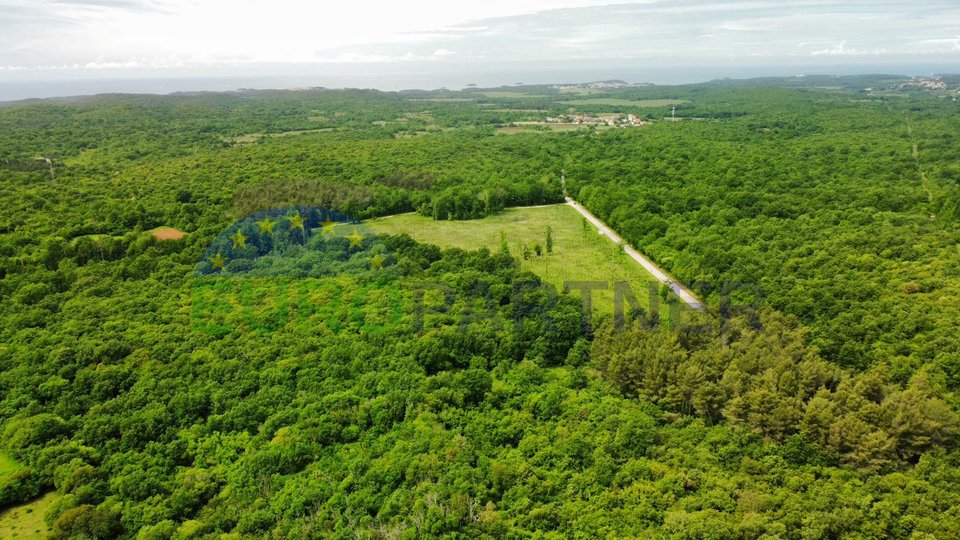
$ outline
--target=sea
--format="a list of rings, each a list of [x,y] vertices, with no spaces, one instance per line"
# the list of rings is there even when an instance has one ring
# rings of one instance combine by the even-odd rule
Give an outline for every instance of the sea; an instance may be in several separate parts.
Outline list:
[[[209,73],[197,70],[184,75],[170,76],[142,73],[123,76],[98,74],[94,77],[75,74],[0,72],[0,103],[37,98],[72,97],[111,93],[146,94],[169,94],[178,92],[233,91],[245,89],[289,89],[319,87],[332,88],[368,88],[386,91],[411,90],[460,89],[471,87],[491,88],[524,84],[559,84],[611,80],[620,80],[631,83],[686,84],[725,78],[739,79],[757,77],[804,75],[844,75],[867,74],[924,75],[959,72],[960,67],[937,63],[928,64],[915,62],[899,64],[801,65],[767,66],[757,65],[665,66],[649,67],[633,65],[570,68],[562,66],[511,66],[504,68],[461,68],[417,70],[386,66],[382,70],[346,68],[320,70],[313,66],[281,72],[274,68],[265,73]]]

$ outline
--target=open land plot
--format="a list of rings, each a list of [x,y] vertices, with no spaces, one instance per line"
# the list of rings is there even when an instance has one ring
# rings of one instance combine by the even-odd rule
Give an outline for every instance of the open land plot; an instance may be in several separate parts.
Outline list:
[[[43,518],[51,506],[56,502],[59,497],[54,491],[46,494],[40,498],[30,502],[8,508],[0,512],[0,538],[14,540],[41,540],[48,537],[50,530]]]
[[[633,100],[618,98],[588,98],[588,99],[564,101],[558,102],[562,104],[571,106],[586,105],[598,105],[621,106],[645,108],[651,108],[664,107],[689,103],[689,101],[685,100],[657,99]]]
[[[371,220],[365,223],[374,231],[383,234],[407,233],[416,240],[446,248],[477,249],[485,247],[492,251],[500,250],[502,232],[512,254],[520,260],[521,267],[533,272],[562,292],[565,282],[602,281],[608,283],[607,289],[594,292],[594,306],[601,313],[613,313],[614,299],[613,285],[617,282],[626,282],[642,308],[649,309],[650,283],[656,284],[654,278],[641,267],[628,258],[624,252],[591,226],[584,227],[582,217],[570,206],[560,204],[537,207],[511,208],[493,216],[477,220],[455,221],[438,221],[413,213]],[[553,254],[538,257],[533,253],[534,245],[538,243],[545,248],[547,226],[552,228],[554,245]],[[522,256],[524,244],[531,250],[531,257],[525,260]],[[571,290],[571,294],[579,295],[579,291]]]

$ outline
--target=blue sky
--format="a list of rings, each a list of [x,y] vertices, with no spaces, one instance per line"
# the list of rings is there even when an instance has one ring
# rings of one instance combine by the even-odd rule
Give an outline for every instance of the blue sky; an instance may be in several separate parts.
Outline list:
[[[330,3],[281,0],[254,2],[223,0],[0,0],[0,79],[35,73],[178,75],[195,71],[274,72],[285,66],[315,65],[330,70],[355,70],[362,66],[441,70],[469,65],[480,69],[511,64],[599,63],[638,66],[738,64],[754,63],[812,65],[851,62],[874,63],[881,60],[955,62],[960,59],[960,0],[868,1],[790,0],[705,1],[701,0],[650,0],[628,3],[585,0],[389,1],[358,0]]]

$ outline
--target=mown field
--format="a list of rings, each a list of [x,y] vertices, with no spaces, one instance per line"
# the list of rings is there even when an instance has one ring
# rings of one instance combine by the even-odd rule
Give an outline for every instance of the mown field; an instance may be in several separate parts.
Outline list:
[[[44,516],[51,504],[58,496],[54,493],[50,493],[39,499],[6,508],[0,507],[0,538],[14,540],[29,540],[46,538],[49,528],[44,521]],[[10,476],[21,469],[22,465],[4,452],[0,452],[0,490],[7,484]]]
[[[584,227],[582,217],[572,208],[564,204],[539,207],[510,208],[496,215],[481,219],[462,221],[438,221],[416,214],[407,214],[371,220],[366,223],[374,230],[386,234],[405,233],[419,241],[445,247],[468,249],[488,248],[492,253],[501,249],[501,234],[505,239],[511,253],[520,260],[521,268],[535,273],[561,291],[567,282],[601,281],[607,284],[607,289],[594,292],[594,306],[603,313],[612,313],[614,306],[614,283],[626,282],[644,310],[649,310],[651,283],[656,293],[657,282],[641,267],[635,263],[605,237],[599,235],[592,226]],[[537,256],[533,251],[535,244],[545,246],[547,226],[551,228],[553,236],[553,253]],[[524,245],[531,251],[530,258],[523,258]]]
[[[647,108],[665,107],[675,105],[679,105],[690,102],[684,100],[662,99],[649,99],[635,100],[619,98],[603,97],[605,98],[590,98],[579,100],[562,101],[559,103],[572,106],[585,105],[598,105],[621,106]]]
[[[489,91],[481,92],[482,95],[488,98],[499,98],[503,99],[524,98],[545,98],[550,96],[538,94],[532,94],[527,92],[517,91],[504,90],[500,91]]]
[[[45,523],[44,516],[53,504],[60,497],[55,493],[48,493],[41,498],[24,504],[0,511],[0,538],[7,540],[40,540],[48,537],[50,529]]]

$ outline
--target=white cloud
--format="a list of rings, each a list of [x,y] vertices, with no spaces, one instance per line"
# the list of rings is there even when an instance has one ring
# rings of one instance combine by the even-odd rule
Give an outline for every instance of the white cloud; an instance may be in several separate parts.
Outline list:
[[[422,42],[430,38],[424,33],[487,17],[522,15],[550,8],[564,8],[602,4],[606,0],[497,0],[450,2],[443,0],[417,0],[405,2],[385,2],[377,0],[352,0],[348,2],[311,2],[299,0],[244,1],[226,0],[72,0],[0,0],[0,62],[18,63],[88,62],[92,58],[109,57],[111,61],[126,63],[126,56],[165,56],[221,58],[241,57],[261,62],[285,62],[310,61],[315,50],[327,50],[372,43],[404,44]]]
[[[952,38],[927,39],[919,41],[921,45],[929,47],[929,50],[934,51],[951,51],[955,52],[960,51],[960,36]]]
[[[812,51],[809,53],[813,56],[830,55],[838,56],[849,55],[859,55],[863,53],[854,49],[846,49],[846,41],[842,41],[834,47]]]
[[[359,63],[363,64],[374,63],[419,62],[435,61],[444,59],[456,55],[456,52],[446,49],[438,49],[427,55],[419,55],[412,52],[407,52],[401,55],[371,54],[355,51],[341,52],[331,57],[318,54],[316,60],[323,63]]]
[[[388,3],[378,0],[355,0],[320,4],[295,0],[248,1],[224,0],[0,0],[0,65],[34,69],[119,70],[310,63],[337,64],[479,62],[558,62],[597,59],[659,60],[679,57],[708,64],[716,59],[843,57],[878,55],[955,54],[960,51],[960,37],[953,37],[960,22],[960,4],[955,0],[914,0],[909,4],[863,0],[738,0],[726,3],[706,0],[647,0],[615,4],[616,0],[416,0]]]
[[[401,57],[392,57],[385,55],[367,54],[355,52],[347,52],[341,53],[331,59],[325,59],[321,57],[320,61],[324,62],[341,63],[370,63],[389,62],[398,60]]]
[[[886,49],[880,49],[864,50],[846,47],[846,41],[842,41],[833,47],[813,51],[809,52],[811,56],[855,56],[878,55],[886,54]]]

